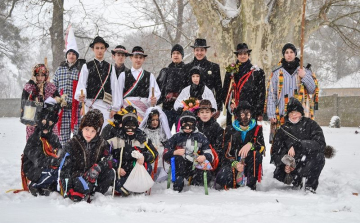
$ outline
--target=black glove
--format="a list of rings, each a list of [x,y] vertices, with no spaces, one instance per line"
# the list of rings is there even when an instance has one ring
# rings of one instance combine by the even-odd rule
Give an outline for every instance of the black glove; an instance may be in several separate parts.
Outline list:
[[[98,164],[94,164],[88,171],[84,173],[84,177],[86,181],[91,183],[95,183],[101,171],[101,169],[99,165]]]
[[[52,157],[50,162],[50,166],[57,167],[61,166],[60,165],[61,159],[59,158]]]

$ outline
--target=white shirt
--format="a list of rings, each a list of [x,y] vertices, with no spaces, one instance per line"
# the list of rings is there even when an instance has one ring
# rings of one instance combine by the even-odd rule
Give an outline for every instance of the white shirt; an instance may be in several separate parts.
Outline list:
[[[182,90],[180,94],[177,98],[174,104],[174,109],[176,112],[179,108],[183,108],[184,106],[181,102],[190,98],[190,89],[191,85],[189,85]],[[206,86],[205,85],[204,91],[202,95],[202,100],[206,99],[210,101],[212,105],[212,109],[213,107],[216,111],[217,109],[217,105],[213,92]]]
[[[152,90],[151,90],[154,86],[154,95],[158,101],[161,95],[161,92],[159,88],[155,78],[153,74],[151,72],[150,75],[150,81],[149,92],[148,103],[150,103],[152,95]],[[123,94],[125,82],[125,72],[122,72],[119,77],[118,80],[119,89],[120,95],[120,107],[124,106],[123,105]],[[138,77],[138,76],[143,69],[142,68],[136,69],[132,67],[131,70],[131,72],[136,81]]]
[[[120,98],[120,94],[118,86],[118,82],[116,76],[115,68],[111,65],[112,66],[112,70],[110,76],[110,80],[112,95],[112,110],[116,111],[120,109],[120,104],[119,106]],[[81,94],[82,89],[86,99],[87,92],[86,91],[89,72],[86,64],[85,63],[82,67],[79,78],[77,87],[75,92],[74,99],[78,101],[79,101],[79,97]],[[102,62],[103,60],[101,61],[99,60],[97,61]]]

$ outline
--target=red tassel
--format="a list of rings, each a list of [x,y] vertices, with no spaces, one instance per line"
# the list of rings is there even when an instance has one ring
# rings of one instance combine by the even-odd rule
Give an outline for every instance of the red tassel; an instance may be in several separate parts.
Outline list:
[[[260,163],[258,173],[258,181],[260,184],[262,177],[262,166]]]
[[[78,123],[78,109],[79,103],[78,101],[74,99],[75,94],[78,82],[77,80],[73,80],[73,93],[72,106],[71,123],[71,130],[73,133],[75,125]]]

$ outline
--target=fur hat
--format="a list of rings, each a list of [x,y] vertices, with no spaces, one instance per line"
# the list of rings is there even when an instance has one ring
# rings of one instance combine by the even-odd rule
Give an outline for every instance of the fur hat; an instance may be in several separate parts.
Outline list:
[[[253,108],[249,103],[248,101],[240,101],[237,107],[234,111],[234,115],[235,113],[238,117],[240,112],[240,111],[245,110],[250,110],[251,115],[253,112]]]
[[[94,45],[97,43],[102,43],[106,46],[104,47],[107,48],[109,47],[109,44],[105,42],[105,41],[102,37],[98,36],[94,38],[93,42],[89,45],[91,47],[89,48],[94,48]]]
[[[200,108],[196,109],[195,113],[198,114],[198,112],[202,109],[209,109],[212,111],[210,112],[215,112],[216,110],[216,109],[212,107],[212,105],[210,101],[206,99],[205,99],[201,101],[199,105],[199,107]]]
[[[178,44],[175,44],[172,48],[171,52],[171,56],[174,51],[178,51],[182,56],[183,59],[184,57],[184,50],[182,46]]]
[[[252,50],[253,49],[249,49],[246,43],[239,43],[237,46],[237,48],[235,52],[233,53],[237,55],[241,52],[247,52],[249,55],[250,53]]]
[[[285,52],[287,49],[291,49],[295,54],[296,57],[297,55],[297,50],[295,46],[296,45],[294,45],[291,43],[287,43],[283,46],[282,51],[283,57],[285,53]]]
[[[139,46],[135,46],[132,50],[132,53],[128,55],[132,56],[137,55],[141,55],[145,57],[149,56],[145,54],[143,48]]]
[[[117,53],[121,53],[125,55],[126,57],[130,55],[129,54],[125,47],[121,45],[117,45],[119,46],[116,46],[114,50],[111,50],[112,55],[115,55]]]
[[[190,47],[195,48],[203,48],[207,49],[205,48],[210,48],[210,46],[207,46],[206,39],[202,39],[199,38],[195,39],[194,45]]]
[[[79,132],[82,131],[83,128],[87,126],[89,127],[93,127],[97,132],[99,134],[101,130],[104,120],[103,115],[100,110],[96,109],[91,109],[93,110],[88,111],[82,119],[80,124],[79,131]]]
[[[286,116],[288,117],[288,113],[289,114],[293,111],[297,111],[301,113],[303,117],[304,115],[304,109],[302,105],[298,100],[293,97],[292,96],[289,100],[287,107],[287,112]]]

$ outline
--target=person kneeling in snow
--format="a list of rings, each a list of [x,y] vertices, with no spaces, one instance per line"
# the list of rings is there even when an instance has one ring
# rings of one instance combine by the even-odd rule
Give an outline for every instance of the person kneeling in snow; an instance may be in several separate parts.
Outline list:
[[[325,158],[324,153],[326,144],[323,132],[320,126],[316,122],[309,118],[304,117],[304,110],[301,103],[296,99],[292,97],[289,101],[287,108],[287,114],[285,117],[286,122],[280,127],[275,136],[271,151],[271,162],[275,164],[276,168],[274,172],[274,178],[287,184],[293,184],[294,188],[302,188],[302,178],[306,176],[305,189],[311,192],[315,193],[318,186],[318,180],[321,172],[325,164]]]
[[[147,136],[152,142],[159,154],[156,160],[153,165],[153,170],[154,180],[157,182],[161,182],[167,180],[167,174],[163,165],[164,163],[167,170],[170,166],[165,164],[162,159],[164,150],[164,145],[169,138],[171,138],[171,133],[170,131],[167,117],[160,107],[151,107],[147,109],[147,110],[143,120],[140,125],[139,128],[143,130]]]
[[[109,124],[108,124],[103,128],[101,132],[101,136],[106,140],[108,140],[117,136],[121,133],[122,129],[122,118],[124,114],[128,114],[127,113],[136,111],[136,109],[132,106],[131,105],[124,108],[123,108],[116,113],[115,113],[114,117],[114,121],[108,120]]]
[[[262,155],[265,150],[265,145],[261,126],[257,124],[256,120],[251,118],[252,117],[253,109],[247,101],[241,101],[238,106],[234,111],[236,119],[234,122],[225,129],[224,144],[224,157],[221,166],[222,166],[216,178],[216,189],[225,188],[235,188],[243,186],[247,186],[256,191],[256,181],[261,181],[262,159]]]
[[[52,104],[48,103],[49,99],[45,101],[45,107],[41,112],[37,126],[34,133],[29,138],[24,149],[23,164],[23,170],[27,179],[31,181],[29,185],[29,190],[33,196],[37,196],[38,194],[48,196],[51,191],[55,191],[57,185],[58,167],[59,167],[62,155],[62,148],[57,135],[53,133],[53,128],[58,119],[58,112],[60,108],[60,105],[55,103],[54,98]]]
[[[153,181],[150,187],[145,189],[142,191],[135,191],[130,188],[126,188],[125,186],[130,175],[136,164],[143,165],[149,174],[151,180],[150,174],[152,170],[151,164],[155,161],[158,155],[157,151],[154,147],[150,139],[147,139],[146,135],[143,131],[138,128],[138,120],[137,116],[136,109],[131,110],[133,111],[124,115],[122,119],[122,130],[120,135],[109,140],[108,141],[114,149],[113,151],[113,155],[117,162],[117,176],[115,184],[115,191],[120,194],[124,196],[128,196],[132,192],[144,192],[152,187]],[[140,182],[132,182],[132,185],[136,184],[143,185],[142,179],[136,179]],[[138,154],[137,152],[142,153]]]
[[[109,144],[99,135],[103,124],[103,116],[100,110],[96,109],[88,111],[81,121],[78,134],[73,136],[65,146],[65,150],[66,152],[64,164],[61,169],[61,184],[64,197],[68,197],[74,201],[79,201],[84,200],[89,201],[90,195],[94,194],[95,192],[106,193],[112,184],[114,178],[114,174],[112,167],[114,164],[109,149]]]
[[[175,179],[173,179],[173,189],[180,192],[183,190],[185,178],[189,180],[191,185],[203,185],[204,180],[203,175],[203,171],[207,171],[204,167],[204,170],[192,167],[197,163],[197,166],[211,166],[210,163],[214,158],[209,145],[209,141],[203,133],[200,133],[196,127],[196,117],[191,111],[184,111],[180,117],[181,130],[167,141],[164,154],[164,160],[171,164],[173,170],[175,167]],[[210,181],[211,174],[207,174],[207,181]],[[174,161],[176,165],[173,165]]]

